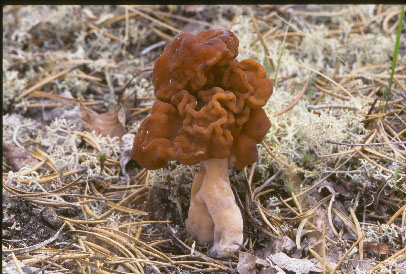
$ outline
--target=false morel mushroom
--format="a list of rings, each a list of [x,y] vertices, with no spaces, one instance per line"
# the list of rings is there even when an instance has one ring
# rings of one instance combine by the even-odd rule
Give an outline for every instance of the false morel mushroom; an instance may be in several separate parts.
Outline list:
[[[143,120],[134,140],[131,157],[146,169],[158,169],[166,166],[168,161],[176,160],[185,165],[194,165],[200,163],[200,170],[193,180],[191,195],[191,202],[186,223],[186,230],[201,242],[213,243],[210,253],[214,256],[225,257],[238,250],[243,242],[243,220],[230,185],[228,169],[233,167],[241,169],[257,160],[256,144],[261,142],[271,125],[263,107],[272,93],[272,82],[266,76],[263,66],[251,59],[237,61],[239,39],[230,31],[208,30],[195,35],[188,33],[179,33],[172,41],[167,44],[162,54],[155,62],[152,79],[156,98],[149,116]]]

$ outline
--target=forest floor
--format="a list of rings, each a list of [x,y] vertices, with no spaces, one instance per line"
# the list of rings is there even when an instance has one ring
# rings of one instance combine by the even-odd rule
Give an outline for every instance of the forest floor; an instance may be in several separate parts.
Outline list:
[[[406,273],[406,24],[398,31],[402,7],[394,5],[339,5],[231,6],[3,6],[3,125],[2,264],[4,273],[214,273]],[[127,156],[141,121],[149,114],[153,100],[152,67],[165,46],[179,31],[196,33],[208,29],[230,29],[240,40],[238,59],[252,58],[263,64],[274,85],[273,94],[264,108],[273,125],[260,145],[258,162],[240,171],[230,170],[230,181],[244,220],[244,243],[239,252],[225,260],[206,255],[210,246],[200,244],[187,234],[185,226],[190,200],[190,186],[197,168],[173,162],[163,169],[148,172]]]

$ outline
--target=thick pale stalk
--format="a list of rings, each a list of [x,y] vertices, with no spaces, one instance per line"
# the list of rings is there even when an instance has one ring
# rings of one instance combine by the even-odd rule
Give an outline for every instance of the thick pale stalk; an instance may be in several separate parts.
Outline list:
[[[201,164],[201,168],[193,183],[192,188],[191,205],[189,209],[188,219],[186,223],[186,229],[201,242],[213,242],[213,247],[209,250],[212,255],[220,257],[228,257],[232,253],[238,250],[243,241],[243,221],[241,213],[237,205],[230,185],[228,169],[228,159],[220,159],[214,158],[205,161]]]
[[[205,203],[201,196],[202,195],[197,196],[202,185],[205,174],[205,166],[201,163],[199,173],[195,177],[192,184],[191,195],[191,200],[188,214],[188,218],[186,221],[186,230],[193,236],[197,238],[199,242],[204,243],[209,243],[213,242],[214,232],[214,224],[212,219],[209,213]]]

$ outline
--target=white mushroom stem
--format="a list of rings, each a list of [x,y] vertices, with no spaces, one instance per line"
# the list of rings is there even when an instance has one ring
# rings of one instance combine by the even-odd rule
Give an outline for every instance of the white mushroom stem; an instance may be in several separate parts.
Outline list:
[[[222,159],[212,158],[201,163],[199,172],[193,181],[190,206],[186,226],[187,231],[201,242],[205,243],[209,242],[213,242],[213,247],[209,250],[211,254],[218,257],[228,257],[232,253],[237,251],[243,243],[243,221],[241,213],[237,205],[230,185],[228,167],[228,159]]]

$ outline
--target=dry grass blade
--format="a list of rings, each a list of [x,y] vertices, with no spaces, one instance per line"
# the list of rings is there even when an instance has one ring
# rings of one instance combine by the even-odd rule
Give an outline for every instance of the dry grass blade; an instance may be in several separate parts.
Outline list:
[[[395,156],[395,157],[398,161],[406,159],[406,157],[402,155],[402,153],[395,147],[393,143],[389,140],[388,135],[385,130],[384,127],[382,120],[381,120],[377,123],[379,123],[378,131],[383,138],[384,140],[393,152],[394,152]],[[399,141],[398,144],[406,144],[406,141]]]
[[[91,76],[87,74],[86,74],[79,69],[76,69],[76,73],[70,73],[65,77],[72,78],[77,78],[86,79],[92,82],[102,82],[103,80],[102,78]]]
[[[310,253],[320,262],[320,264],[324,265],[323,264],[323,258],[316,252],[311,248],[309,248]],[[331,272],[333,271],[334,267],[333,268],[330,264],[326,263],[325,266],[325,267],[326,268],[322,270],[324,271],[325,269]]]
[[[352,154],[352,156],[355,151],[361,150],[365,148],[362,146],[358,147],[360,148],[355,148],[347,151],[336,153],[324,155],[321,155],[321,157],[326,157],[339,156],[347,154]],[[377,128],[376,130],[375,128],[369,135],[366,140],[364,144],[367,145],[371,143],[372,141],[376,136],[378,132]]]
[[[133,112],[130,116],[131,117],[133,117],[139,114],[150,111],[152,108],[152,106],[147,106],[149,107],[145,107],[141,109],[140,109],[137,111]]]
[[[140,240],[125,233],[118,230],[114,230],[109,228],[105,228],[106,230],[110,230],[111,232],[116,233],[121,236],[121,237],[126,238],[144,247],[145,249],[144,251],[150,255],[156,258],[161,259],[169,263],[173,263],[173,261],[165,254],[161,252]],[[101,229],[93,229],[96,231],[101,231]],[[139,248],[141,247],[136,247]]]
[[[394,32],[394,31],[398,26],[398,24],[394,23],[391,27],[387,26],[389,25],[389,21],[394,17],[399,15],[401,12],[401,10],[396,10],[394,11],[393,11],[388,14],[385,17],[382,24],[384,31],[388,34],[390,34]]]
[[[84,139],[87,143],[98,151],[102,150],[101,149],[100,145],[96,139],[94,137],[87,133],[78,131],[73,131],[69,132],[72,134],[76,134],[84,138]]]
[[[165,220],[157,221],[152,220],[150,221],[144,221],[132,222],[120,225],[119,226],[120,230],[122,228],[127,228],[133,226],[143,225],[148,224],[168,224],[173,222],[169,220]]]
[[[138,15],[147,19],[154,23],[163,27],[171,30],[176,33],[178,33],[182,31],[166,23],[164,23],[146,14],[139,11],[135,8],[133,7],[129,7],[132,11]]]
[[[252,182],[256,166],[256,161],[252,166],[250,170],[249,177],[248,175],[247,181],[247,185],[249,193],[250,200],[253,201],[253,195],[252,186]]]
[[[110,220],[78,220],[64,217],[60,216],[57,216],[57,218],[58,218],[65,221],[69,221],[70,223],[86,225],[93,225],[105,223],[109,221]]]
[[[33,274],[40,273],[40,272],[42,273],[43,272],[54,264],[60,257],[62,253],[66,253],[71,246],[73,245],[74,241],[72,241],[63,248],[59,250],[55,250],[54,254],[53,254],[46,259],[47,261],[51,260],[52,259],[52,261],[49,262],[49,263],[42,267],[38,270],[34,271]],[[55,256],[58,256],[54,259],[51,258],[55,257]],[[44,261],[45,263],[45,260]]]
[[[62,255],[58,258],[61,260],[75,260],[83,258],[92,259],[94,258],[97,259],[99,255],[92,255],[87,252],[77,253],[70,252],[72,253],[66,255]],[[27,265],[32,265],[41,262],[43,262],[48,259],[48,255],[38,255],[33,258],[25,259],[22,260],[22,264],[23,263]]]
[[[323,109],[345,109],[357,111],[360,111],[359,107],[347,105],[342,105],[334,104],[336,105],[328,104],[318,104],[320,105],[310,106],[308,108],[309,111]]]
[[[222,265],[220,265],[215,263],[200,261],[174,261],[173,264],[176,265],[193,264],[199,264],[206,265],[214,267],[219,270],[221,271],[228,270]],[[201,273],[204,270],[200,269],[197,271]]]
[[[15,107],[20,108],[52,108],[63,107],[64,105],[65,104],[59,103],[46,103],[48,104],[41,103],[27,104],[23,103],[25,104],[19,104]]]
[[[46,163],[54,172],[58,172],[55,166],[55,162],[53,159],[52,160],[48,154],[41,150],[40,150],[38,146],[36,146],[36,151],[31,151],[33,150],[28,149],[28,151],[30,154],[32,156],[37,159],[43,161],[41,160],[46,159]]]
[[[157,35],[163,39],[167,41],[171,41],[172,40],[172,36],[168,35],[165,33],[156,28],[151,24],[151,30]],[[143,50],[142,52],[144,55],[146,51]]]
[[[143,187],[135,191],[128,196],[122,200],[116,205],[121,206],[128,201],[133,200],[137,195],[146,190],[147,190],[147,187],[143,186]],[[108,216],[117,209],[112,208],[108,210],[107,211],[98,217],[103,218],[104,218]]]
[[[38,145],[36,147],[36,152],[37,152],[43,157],[41,158],[46,158],[48,159],[47,163],[54,171],[58,173],[58,171],[55,165],[55,162],[53,158],[45,152],[40,149]]]
[[[311,71],[321,76],[335,85],[345,92],[350,98],[354,100],[355,99],[353,95],[345,88],[340,84],[332,79],[326,75],[306,65],[295,62],[293,62],[293,64],[299,67],[301,67]]]
[[[45,184],[56,180],[60,175],[58,174],[51,174],[47,175],[42,175],[38,181],[39,184]],[[77,173],[80,170],[73,170],[71,171],[67,171],[63,173],[63,177],[69,176]],[[27,185],[28,183],[29,185],[29,181],[28,179],[24,179],[22,180],[18,180],[19,183]],[[3,174],[3,179],[7,179],[8,178],[7,174],[5,177]]]
[[[248,10],[253,24],[254,28],[263,47],[268,61],[271,67],[271,72],[274,71],[275,71],[275,66],[272,59],[270,57],[269,51],[267,46],[260,31],[258,27],[257,21],[252,11],[251,7],[248,7]]]
[[[95,232],[78,230],[72,230],[69,232],[73,233],[82,234],[86,235],[93,236],[97,239],[98,239],[113,247],[127,258],[128,257],[134,259],[136,259],[132,253],[120,243],[108,237]],[[137,267],[131,264],[128,264],[129,268],[133,271],[137,273],[143,273],[142,268]]]
[[[114,17],[106,20],[98,25],[100,27],[105,27],[112,24],[125,20],[136,17],[138,17],[140,16],[136,13],[127,13],[129,14],[119,15]]]
[[[31,194],[31,192],[22,191],[18,189],[14,188],[10,186],[5,183],[3,183],[2,186],[6,191],[10,193],[15,195],[22,194]]]
[[[319,11],[315,12],[311,11],[293,10],[289,10],[289,13],[297,15],[307,16],[320,17],[331,17],[342,16],[347,14],[350,12],[350,8],[346,8],[339,11],[335,11],[329,12],[330,11],[322,12]]]
[[[400,208],[399,208],[393,216],[388,220],[386,224],[389,225],[391,225],[393,222],[394,224],[394,222],[398,216],[406,211],[406,204],[405,204]]]
[[[331,272],[331,274],[334,274],[336,271],[340,266],[344,260],[352,250],[353,249],[364,239],[366,235],[365,234],[355,242],[353,244],[342,257]]]
[[[276,156],[270,149],[268,144],[264,141],[262,141],[261,144],[266,150],[270,155],[273,158],[280,164],[290,169],[290,170],[294,170],[294,172],[297,172],[309,174],[314,174],[314,172],[302,169],[303,168],[296,167],[285,162]]]
[[[131,214],[147,216],[148,214],[148,213],[143,211],[129,208],[124,207],[113,203],[108,201],[106,201],[106,204],[111,207],[118,210]]]
[[[303,212],[302,208],[298,200],[293,191],[292,190],[291,195],[293,200],[295,204],[299,211],[299,214],[302,214]]]
[[[98,265],[99,264],[94,263],[78,258],[74,260],[77,261],[91,268],[92,269],[97,269],[99,274],[107,274],[111,273],[120,274],[128,273],[129,272],[124,272],[118,271]],[[142,273],[137,270],[136,269],[134,273]],[[124,265],[128,266],[128,263],[124,263]],[[133,267],[129,267],[130,269]]]
[[[335,199],[335,195],[333,193],[332,199],[330,201],[328,208],[328,216],[327,214],[329,224],[331,229],[336,237],[341,241],[341,238],[334,226],[333,224],[332,213],[332,206]]]
[[[20,265],[20,264],[15,255],[13,251],[11,254],[11,255],[14,263],[19,274],[24,274],[24,273]]]
[[[357,235],[357,230],[356,226],[352,223],[348,217],[340,211],[334,208],[333,209],[334,212],[348,227],[352,228],[351,229],[354,233],[354,235]]]
[[[129,249],[129,251],[133,251],[137,257],[137,258],[130,254],[132,258],[126,257],[131,260],[132,260],[141,272],[143,273],[143,269],[142,265],[140,261],[145,259],[148,263],[150,261],[147,257],[140,252],[139,249],[130,242],[125,239],[127,235],[118,231],[113,229],[109,230],[95,228],[91,230],[100,235],[102,234],[112,239],[116,242]]]
[[[260,215],[262,219],[268,227],[272,229],[272,230],[276,235],[280,235],[280,233],[269,221],[266,217],[262,209],[262,206],[261,206],[259,201],[257,201],[257,208]]]
[[[113,258],[110,254],[110,250],[107,249],[101,246],[89,241],[83,240],[83,242],[86,246],[91,248],[94,252],[95,251],[101,255],[105,256],[108,259],[113,259]]]
[[[270,215],[276,220],[288,222],[293,221],[301,221],[296,235],[296,240],[297,246],[300,246],[300,237],[303,227],[299,228],[302,226],[306,225],[304,219],[308,219],[312,217],[316,212],[317,208],[321,205],[327,200],[333,197],[333,195],[329,196],[324,198],[318,202],[311,208],[305,212],[301,214],[300,214],[292,209],[291,209],[297,216],[298,217],[290,218],[285,217],[283,218],[279,217],[267,211],[265,213]],[[313,224],[311,222],[307,222],[307,223],[310,227],[312,229],[321,233],[317,227]],[[325,237],[331,244],[336,245],[337,243],[330,238],[326,236]],[[281,199],[282,203],[287,204],[284,200]],[[300,229],[300,233],[299,234],[299,229]]]
[[[363,235],[360,224],[355,214],[354,210],[350,207],[350,213],[353,219],[355,225],[356,231],[359,240]],[[362,261],[363,257],[363,242],[360,242],[359,245],[359,252],[360,258]]]
[[[58,193],[64,190],[68,189],[76,184],[80,182],[81,178],[85,175],[83,174],[82,173],[79,177],[70,183],[58,189],[51,191],[49,192],[52,193]]]
[[[319,45],[328,51],[332,54],[333,54],[339,59],[341,63],[345,64],[344,60],[343,59],[332,52],[332,50],[328,48],[320,42],[312,37],[312,36],[306,33],[305,33],[292,24],[288,22],[278,15],[276,14],[274,15],[277,17],[286,24],[288,25],[300,33],[308,37],[317,44]]]
[[[382,262],[381,262],[375,266],[370,270],[369,269],[368,273],[372,273],[372,272],[377,270],[386,264],[392,264],[393,260],[394,260],[403,254],[406,253],[406,247],[405,247],[386,259]]]
[[[21,172],[20,175],[23,176],[27,175],[34,171],[36,171],[40,168],[46,163],[48,159],[45,156],[41,161],[32,167],[28,169]]]
[[[315,87],[319,90],[326,94],[339,98],[343,100],[349,101],[351,98],[335,93],[338,91],[336,90],[330,90],[318,85],[319,84],[315,84]]]
[[[302,220],[299,225],[297,229],[296,238],[296,243],[297,249],[301,249],[301,245],[300,242],[303,229],[306,224],[308,220],[308,218],[306,218]]]
[[[28,95],[34,91],[39,89],[50,82],[65,75],[72,70],[70,68],[62,71],[46,78],[35,85],[28,89],[24,90],[22,94],[15,99],[18,100],[19,100]]]
[[[159,11],[160,10],[154,10],[144,6],[142,7],[138,7],[140,10],[147,11],[151,13],[158,14],[166,17],[178,19],[187,22],[195,23],[197,24],[208,27],[215,27],[214,25],[205,21],[199,20],[194,19],[189,17],[186,17],[179,15],[171,13]],[[239,12],[235,13],[238,14],[238,13]]]
[[[98,27],[89,22],[85,22],[86,25],[90,28],[98,32],[102,32],[103,36],[104,34],[105,36],[117,41],[120,41],[120,38],[104,30],[103,32],[99,27]]]
[[[395,171],[393,171],[380,165],[359,150],[355,151],[363,158],[371,164],[380,169],[389,173],[393,175]],[[402,173],[397,174],[401,176],[406,176],[406,174]]]
[[[300,100],[304,94],[307,89],[308,83],[309,82],[307,82],[302,89],[297,95],[293,102],[291,104],[281,111],[277,113],[273,114],[276,117],[281,115],[287,112],[295,106]]]
[[[221,264],[218,260],[211,258],[204,254],[190,247],[181,240],[176,236],[174,231],[173,228],[169,227],[169,232],[172,233],[172,237],[178,242],[185,248],[192,252],[193,249],[193,255],[197,255],[198,256],[205,261],[218,264],[219,265],[220,265],[222,270],[224,271],[228,270],[228,267],[224,265]]]
[[[35,91],[31,93],[31,96],[35,98],[46,98],[50,99],[59,100],[70,102],[81,103],[85,105],[93,104],[97,104],[100,102],[94,101],[81,101],[78,99],[65,97],[60,95],[46,92],[40,91]]]
[[[280,73],[282,57],[284,51],[286,46],[286,41],[289,27],[287,27],[285,33],[281,47],[281,49],[279,53],[278,59],[277,66],[275,73],[274,86],[275,90],[273,91],[275,92],[280,82],[278,78],[279,73]]]
[[[392,162],[396,162],[400,165],[406,167],[406,163],[405,163],[398,161],[397,161],[393,158],[383,154],[377,151],[372,148],[368,147],[364,147],[364,150],[381,158],[383,158]],[[373,145],[372,143],[371,145]],[[382,145],[384,145],[383,143]]]

